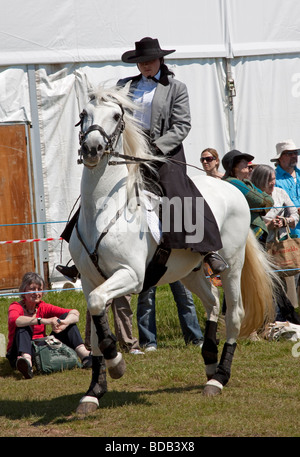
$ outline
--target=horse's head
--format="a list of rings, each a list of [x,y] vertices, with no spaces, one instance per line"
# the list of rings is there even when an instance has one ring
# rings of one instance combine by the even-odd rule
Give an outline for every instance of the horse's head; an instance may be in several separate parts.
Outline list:
[[[119,140],[124,127],[124,111],[121,104],[111,98],[98,98],[94,96],[87,105],[80,115],[80,122],[81,130],[79,136],[80,147],[79,152],[80,158],[77,163],[82,163],[88,167],[95,167],[99,162],[105,153],[113,152]]]
[[[128,87],[122,88],[105,88],[101,85],[92,93],[90,93],[90,101],[82,112],[80,121],[77,125],[81,125],[80,138],[79,163],[83,163],[87,168],[93,168],[98,165],[102,157],[108,154],[119,156],[119,160],[115,161],[107,161],[108,165],[123,164],[125,165],[119,169],[124,173],[126,165],[128,201],[132,198],[132,195],[136,196],[136,185],[140,188],[144,188],[144,175],[140,170],[140,163],[156,172],[152,164],[153,157],[149,148],[148,140],[132,114],[138,108],[128,95]],[[120,160],[122,155],[126,156],[130,156],[129,160]],[[165,160],[161,157],[155,157],[155,161],[160,160]],[[107,166],[105,170],[110,169]]]

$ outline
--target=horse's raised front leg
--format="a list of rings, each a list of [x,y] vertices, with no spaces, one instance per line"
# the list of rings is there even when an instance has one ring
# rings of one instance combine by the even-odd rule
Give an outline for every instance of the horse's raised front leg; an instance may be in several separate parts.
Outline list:
[[[107,315],[106,311],[100,315],[92,315],[93,322],[95,326],[96,333],[98,337],[98,346],[106,361],[107,366],[109,374],[113,379],[117,379],[123,376],[125,372],[126,366],[121,353],[117,352],[117,348],[116,344],[117,342],[116,338],[111,331],[108,324]]]
[[[87,298],[88,305],[88,309],[91,315],[98,341],[98,349],[103,355],[106,362],[106,366],[111,377],[115,379],[120,378],[124,374],[126,367],[121,353],[117,352],[117,342],[116,338],[111,331],[108,323],[106,309],[106,304],[109,300],[137,291],[141,284],[135,273],[128,268],[124,269],[120,269],[102,284],[90,292]],[[97,349],[93,343],[93,353],[97,353]]]

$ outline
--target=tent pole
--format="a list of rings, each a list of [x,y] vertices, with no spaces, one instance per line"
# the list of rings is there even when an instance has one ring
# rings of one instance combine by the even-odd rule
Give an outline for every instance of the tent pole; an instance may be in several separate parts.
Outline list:
[[[226,69],[226,91],[228,102],[227,107],[228,119],[229,133],[230,145],[230,149],[235,149],[235,133],[234,110],[234,106],[233,99],[236,95],[235,83],[233,78],[231,64],[231,59],[225,59]]]
[[[31,151],[32,155],[31,162],[31,166],[33,177],[33,194],[35,221],[37,224],[35,227],[36,238],[47,238],[47,225],[40,222],[46,222],[46,217],[45,200],[43,180],[41,141],[39,126],[38,109],[35,67],[34,65],[28,65],[29,96],[30,100],[31,117],[32,121],[31,130]],[[45,272],[48,271],[47,265],[49,261],[48,250],[48,246],[47,242],[43,241],[38,243],[37,251],[36,268],[43,277],[47,285],[48,281],[48,277],[45,277]]]

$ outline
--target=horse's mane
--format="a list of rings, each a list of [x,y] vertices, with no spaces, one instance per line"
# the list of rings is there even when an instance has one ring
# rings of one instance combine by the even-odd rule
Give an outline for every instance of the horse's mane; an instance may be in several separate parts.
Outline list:
[[[142,175],[140,167],[141,163],[146,167],[150,168],[155,174],[152,162],[155,160],[159,160],[163,161],[166,159],[154,157],[151,153],[148,141],[144,133],[132,115],[133,111],[138,109],[137,105],[132,100],[128,95],[127,87],[123,88],[116,87],[108,88],[100,86],[88,95],[96,98],[98,103],[110,101],[116,102],[123,107],[125,127],[123,134],[123,154],[146,160],[143,163],[143,161],[131,164],[127,164],[128,170],[127,187],[128,195],[132,197],[136,183],[141,190],[145,187],[145,180]]]

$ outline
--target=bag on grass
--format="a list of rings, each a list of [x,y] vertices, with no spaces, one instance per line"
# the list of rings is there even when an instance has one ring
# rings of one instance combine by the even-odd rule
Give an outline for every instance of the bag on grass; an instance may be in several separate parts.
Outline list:
[[[275,321],[274,323],[270,323],[266,328],[265,332],[263,334],[264,338],[270,341],[275,341],[281,338],[296,342],[300,339],[300,325],[293,324],[287,321],[283,322],[279,321]]]
[[[293,276],[299,273],[300,267],[300,238],[291,237],[289,227],[287,224],[287,236],[285,239],[281,240],[278,239],[278,230],[275,230],[274,240],[266,244],[266,250],[273,258],[274,263],[276,267],[280,270],[287,270],[278,273],[282,276]]]
[[[48,374],[54,372],[68,370],[73,368],[76,366],[81,367],[79,360],[78,362],[78,357],[75,351],[57,339],[52,335],[51,335],[44,338],[36,339],[32,341],[34,348],[35,355],[34,356],[34,360],[36,367],[39,372]]]

